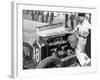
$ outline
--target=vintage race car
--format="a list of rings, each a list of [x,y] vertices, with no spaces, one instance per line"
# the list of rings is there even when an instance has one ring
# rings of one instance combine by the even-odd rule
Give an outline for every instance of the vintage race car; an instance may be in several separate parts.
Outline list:
[[[69,41],[68,43],[68,39],[69,35],[71,35],[70,31],[72,30],[70,29],[68,29],[64,28],[63,23],[57,23],[55,24],[54,24],[42,26],[37,27],[37,29],[38,39],[34,41],[32,46],[30,46],[32,47],[28,46],[29,50],[28,48],[31,57],[30,58],[35,66],[34,68],[45,68],[60,67],[64,67],[73,66],[77,65],[77,59],[75,55],[74,51],[71,47]]]

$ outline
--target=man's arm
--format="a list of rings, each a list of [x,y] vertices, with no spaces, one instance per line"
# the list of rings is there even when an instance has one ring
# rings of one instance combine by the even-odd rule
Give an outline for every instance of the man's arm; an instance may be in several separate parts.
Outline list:
[[[78,24],[73,31],[70,32],[73,33],[79,28]]]

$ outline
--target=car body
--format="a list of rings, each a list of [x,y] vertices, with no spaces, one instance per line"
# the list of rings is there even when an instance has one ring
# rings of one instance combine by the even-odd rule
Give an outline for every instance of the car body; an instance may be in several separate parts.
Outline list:
[[[66,29],[62,24],[64,23],[57,23],[55,24],[37,27],[37,33],[39,37],[37,40],[35,40],[32,47],[33,47],[33,53],[32,60],[35,61],[36,61],[37,65],[43,60],[46,58],[53,56],[58,58],[62,60],[65,58],[69,59],[67,58],[70,57],[74,55],[74,52],[71,50],[70,45],[68,42],[68,38],[70,34],[71,35],[70,31],[72,30],[70,29]]]

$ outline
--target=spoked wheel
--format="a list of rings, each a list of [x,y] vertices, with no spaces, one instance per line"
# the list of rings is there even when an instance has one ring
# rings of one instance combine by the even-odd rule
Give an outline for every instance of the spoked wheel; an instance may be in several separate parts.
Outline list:
[[[43,60],[38,64],[36,68],[56,68],[61,67],[61,60],[59,58],[51,56],[52,57],[48,57]]]
[[[26,69],[30,67],[29,65],[33,64],[32,63],[32,56],[33,50],[31,46],[32,45],[27,44],[29,43],[24,42],[23,45],[23,68]]]
[[[27,44],[29,43],[24,42],[23,45],[23,55],[24,59],[30,60],[31,58],[32,60],[32,56],[33,50],[31,46],[32,45]]]

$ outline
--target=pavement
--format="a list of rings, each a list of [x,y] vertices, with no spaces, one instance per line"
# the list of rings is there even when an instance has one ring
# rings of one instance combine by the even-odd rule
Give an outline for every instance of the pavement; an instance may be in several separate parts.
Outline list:
[[[32,45],[34,41],[38,38],[36,31],[36,27],[39,26],[47,25],[47,23],[43,23],[35,21],[24,19],[23,26],[23,41],[26,42],[27,42]]]

